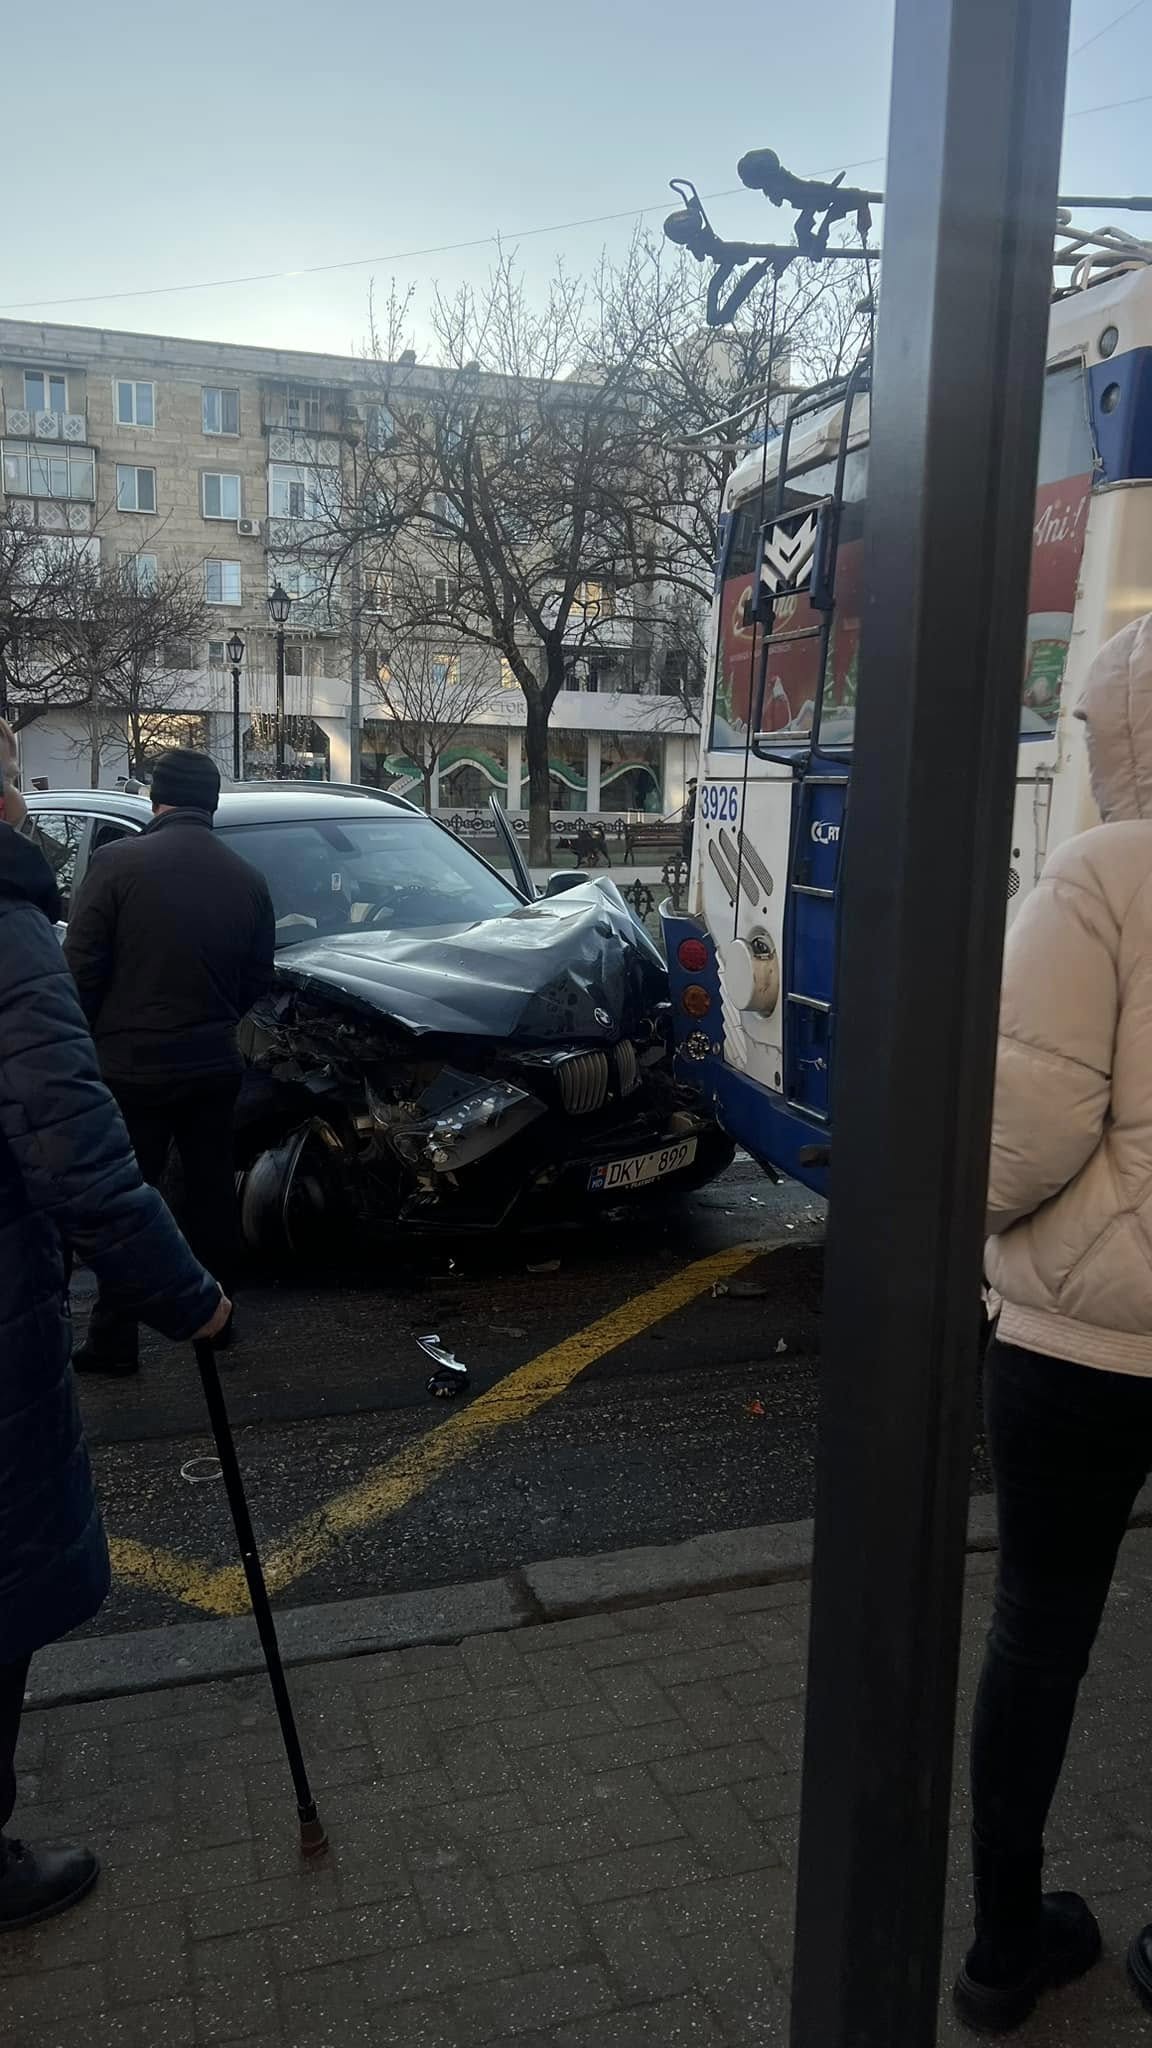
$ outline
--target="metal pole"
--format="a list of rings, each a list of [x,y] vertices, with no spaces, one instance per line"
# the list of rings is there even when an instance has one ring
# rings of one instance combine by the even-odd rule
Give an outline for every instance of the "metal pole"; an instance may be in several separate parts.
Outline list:
[[[242,778],[240,677],[240,669],[238,665],[232,665],[233,777],[238,783]]]
[[[928,2048],[935,2042],[991,1095],[1067,43],[1069,0],[897,0],[887,215],[874,399],[859,707],[845,851],[815,1554],[791,2048]]]
[[[318,1817],[301,1748],[275,1627],[212,1343],[206,1340],[196,1340],[194,1350],[236,1534],[254,1616],[264,1656],[296,1796],[300,1828],[301,1853],[308,1857],[322,1854],[328,1847],[326,1833]]]
[[[7,721],[9,714],[9,694],[7,660],[7,647],[10,636],[9,628],[0,624],[0,717]]]
[[[285,639],[284,628],[279,627],[276,636],[276,677],[275,760],[278,779],[283,777],[285,768]]]

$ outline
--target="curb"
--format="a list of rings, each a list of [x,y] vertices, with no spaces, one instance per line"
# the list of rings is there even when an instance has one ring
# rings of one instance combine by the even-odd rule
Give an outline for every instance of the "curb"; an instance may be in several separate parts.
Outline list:
[[[470,1636],[757,1585],[805,1579],[811,1570],[814,1523],[807,1519],[725,1531],[670,1544],[538,1562],[483,1581],[279,1610],[277,1624],[285,1666],[301,1666],[410,1647],[454,1643]],[[254,1623],[248,1616],[64,1640],[38,1651],[32,1665],[25,1705],[36,1709],[258,1674],[265,1670]],[[971,1499],[966,1550],[975,1555],[997,1548],[994,1496],[986,1493]],[[1152,1525],[1152,1482],[1138,1496],[1129,1526]]]

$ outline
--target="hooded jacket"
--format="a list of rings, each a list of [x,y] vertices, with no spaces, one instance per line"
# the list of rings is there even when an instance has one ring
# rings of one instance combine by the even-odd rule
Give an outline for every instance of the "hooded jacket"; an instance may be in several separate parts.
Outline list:
[[[93,1270],[102,1286],[126,1300],[144,1319],[173,1339],[185,1339],[209,1321],[220,1292],[193,1257],[157,1193],[143,1184],[119,1114],[98,1073],[95,1051],[51,921],[60,913],[53,872],[33,842],[0,821],[0,1665],[16,1661],[95,1614],[108,1589],[108,1559],[73,1387],[62,1237]]]
[[[1002,1303],[999,1331],[1002,1341],[1092,1367],[1152,1376],[1152,618],[1149,613],[1107,642],[1089,672],[1079,713],[1086,721],[1093,790],[1104,824],[1065,843],[1053,855],[1010,932],[1005,956],[989,1198],[988,1279]]]

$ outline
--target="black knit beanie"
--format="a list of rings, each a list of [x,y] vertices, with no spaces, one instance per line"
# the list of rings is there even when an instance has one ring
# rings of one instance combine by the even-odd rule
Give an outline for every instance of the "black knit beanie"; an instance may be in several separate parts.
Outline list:
[[[192,749],[176,748],[166,752],[157,759],[151,778],[150,795],[152,803],[179,808],[190,808],[214,814],[218,805],[221,782],[220,774],[215,762],[208,756]]]

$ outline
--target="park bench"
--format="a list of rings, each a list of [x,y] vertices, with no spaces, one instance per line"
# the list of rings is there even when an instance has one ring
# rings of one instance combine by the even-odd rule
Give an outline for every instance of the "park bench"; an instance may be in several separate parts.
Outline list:
[[[634,860],[640,852],[655,852],[665,857],[669,852],[680,852],[684,849],[686,833],[683,820],[642,819],[626,825],[624,831],[624,860]]]

